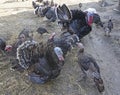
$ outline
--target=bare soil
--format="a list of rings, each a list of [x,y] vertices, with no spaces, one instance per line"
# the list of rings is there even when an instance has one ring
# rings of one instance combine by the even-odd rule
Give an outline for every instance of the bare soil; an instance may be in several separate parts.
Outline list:
[[[78,3],[81,2],[83,3],[82,11],[83,10],[90,7],[96,8],[97,12],[100,14],[102,21],[107,22],[110,15],[112,17],[114,24],[114,29],[112,30],[111,37],[108,37],[104,36],[104,32],[102,28],[98,28],[94,25],[93,24],[93,29],[91,33],[87,36],[82,39],[83,44],[85,45],[85,51],[93,55],[96,59],[101,71],[101,75],[104,81],[105,86],[105,90],[104,93],[99,93],[93,83],[89,79],[85,82],[78,82],[75,80],[79,79],[82,74],[82,73],[77,63],[77,49],[73,49],[67,56],[65,62],[65,64],[61,72],[60,76],[53,80],[43,85],[34,84],[28,81],[25,76],[26,72],[22,74],[10,70],[10,59],[7,57],[0,57],[0,95],[120,95],[120,41],[120,14],[119,14],[112,10],[118,5],[118,1],[116,0],[107,0],[107,1],[110,5],[111,6],[101,7],[99,5],[98,0],[57,0],[55,1],[59,3],[57,4],[61,4],[65,3],[69,5],[70,9],[78,8]],[[20,0],[18,2],[11,0],[0,0],[0,37],[3,37],[7,42],[7,44],[11,44],[15,41],[18,34],[25,28],[32,30],[34,33],[34,37],[36,41],[46,41],[50,34],[46,34],[41,37],[36,33],[37,28],[40,27],[44,27],[51,33],[55,32],[59,35],[61,33],[60,28],[57,24],[57,22],[53,23],[52,23],[48,26],[45,18],[40,18],[33,14],[33,10],[30,0],[23,2]]]

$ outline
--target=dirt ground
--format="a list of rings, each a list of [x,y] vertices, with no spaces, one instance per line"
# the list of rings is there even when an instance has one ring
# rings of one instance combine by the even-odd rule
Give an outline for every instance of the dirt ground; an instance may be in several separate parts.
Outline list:
[[[83,3],[82,11],[83,10],[90,7],[96,8],[97,11],[100,15],[103,22],[106,22],[110,16],[112,17],[114,24],[114,28],[111,34],[111,37],[108,37],[104,36],[104,32],[102,28],[98,28],[94,25],[93,24],[93,29],[91,33],[87,36],[82,39],[82,41],[85,46],[85,51],[91,54],[95,57],[97,61],[101,71],[101,75],[104,81],[105,86],[105,90],[104,93],[99,93],[93,83],[88,80],[85,82],[78,82],[75,80],[79,79],[82,73],[77,63],[77,51],[78,50],[74,49],[67,55],[65,62],[65,64],[61,72],[60,76],[53,80],[43,85],[33,84],[27,80],[25,76],[26,72],[22,74],[10,70],[10,63],[9,65],[10,59],[7,57],[0,57],[0,95],[120,95],[120,41],[120,14],[112,10],[118,5],[118,1],[116,0],[106,0],[110,5],[111,6],[101,7],[99,5],[98,0],[53,0],[59,3],[60,4],[65,3],[70,6],[68,7],[71,9],[78,8],[78,3],[81,2]],[[45,18],[40,18],[33,14],[33,10],[30,0],[24,2],[20,2],[23,0],[18,0],[18,2],[11,0],[0,0],[0,37],[3,37],[7,42],[7,44],[11,44],[15,41],[18,34],[19,33],[25,28],[32,30],[34,32],[34,36],[35,40],[40,41],[46,41],[50,34],[46,34],[41,37],[36,33],[36,29],[41,26],[42,27],[46,27],[47,29],[50,33],[54,32],[59,35],[61,31],[60,32],[60,28],[57,24],[57,22],[53,23],[52,23],[48,26]]]

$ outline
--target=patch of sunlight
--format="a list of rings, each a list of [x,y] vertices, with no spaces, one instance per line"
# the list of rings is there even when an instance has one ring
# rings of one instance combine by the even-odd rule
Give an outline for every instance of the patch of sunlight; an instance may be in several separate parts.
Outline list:
[[[24,10],[14,11],[10,14],[15,14],[27,11],[27,9],[22,9]]]

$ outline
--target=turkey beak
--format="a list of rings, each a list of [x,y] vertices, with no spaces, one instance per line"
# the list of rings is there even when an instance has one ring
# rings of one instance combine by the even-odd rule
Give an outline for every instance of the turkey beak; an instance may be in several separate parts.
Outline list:
[[[58,56],[59,61],[64,61],[64,57],[61,55]]]

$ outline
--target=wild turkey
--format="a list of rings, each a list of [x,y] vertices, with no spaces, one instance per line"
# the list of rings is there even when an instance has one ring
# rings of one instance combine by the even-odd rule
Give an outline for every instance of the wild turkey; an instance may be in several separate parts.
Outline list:
[[[104,27],[103,28],[105,32],[105,36],[106,36],[110,37],[110,33],[111,33],[113,28],[113,24],[112,19],[109,19],[108,22],[103,24]]]
[[[17,55],[18,63],[14,66],[12,68],[17,70],[21,72],[25,70],[29,70],[29,72],[28,76],[30,80],[31,81],[35,83],[45,83],[50,80],[55,78],[59,75],[62,68],[60,67],[62,67],[64,63],[64,59],[62,50],[58,47],[55,47],[52,40],[50,38],[47,43],[43,44],[44,43],[37,43],[34,41],[26,41],[21,45],[18,47],[17,51]],[[17,65],[18,64],[20,65]]]
[[[78,63],[81,69],[84,74],[84,77],[83,78],[85,79],[87,75],[86,71],[92,72],[91,73],[91,74],[97,87],[99,91],[99,92],[103,92],[104,90],[104,86],[103,81],[100,74],[100,69],[97,63],[93,57],[91,56],[93,55],[87,54],[84,52],[84,48],[83,47],[81,48],[80,49],[78,53]]]
[[[108,30],[109,28],[108,36],[110,36],[110,34],[113,28],[113,23],[111,19],[109,19],[108,24]]]
[[[12,44],[12,50],[10,54],[12,55],[10,56],[16,56],[17,49],[21,44],[27,40],[32,40],[34,38],[32,37],[33,35],[32,36],[28,35],[32,32],[31,31],[27,29],[23,29],[19,34],[16,41]]]
[[[82,3],[79,3],[79,8],[83,7],[82,6]]]
[[[45,28],[41,27],[39,27],[36,31],[41,35],[43,35],[45,33],[49,33]]]
[[[86,21],[86,13],[80,10],[69,10],[69,9],[64,3],[61,7],[57,8],[57,13],[58,19],[62,22],[60,23],[64,25],[62,25],[64,29],[67,29],[67,32],[71,32],[72,30],[72,33],[78,34],[77,35],[79,38],[80,39],[87,35],[88,34],[89,34],[92,29],[93,28],[89,25],[88,24]]]

